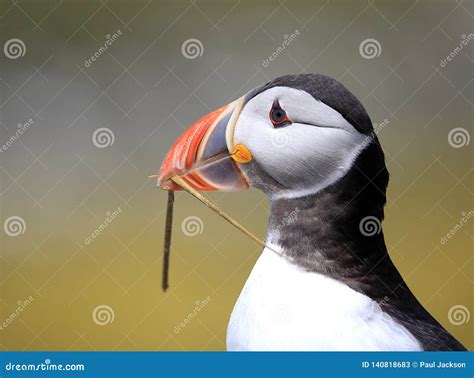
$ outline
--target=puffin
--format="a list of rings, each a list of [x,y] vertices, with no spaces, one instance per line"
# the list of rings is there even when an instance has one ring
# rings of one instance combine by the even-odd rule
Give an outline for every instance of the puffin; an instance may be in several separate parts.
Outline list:
[[[383,151],[368,114],[361,102],[337,80],[320,74],[298,74],[278,77],[203,117],[182,134],[166,155],[159,172],[157,186],[167,190],[182,190],[172,179],[176,174],[195,190],[239,191],[251,187],[261,190],[269,200],[269,219],[264,248],[249,276],[233,309],[227,328],[226,346],[228,351],[454,351],[467,350],[420,303],[407,285],[388,254],[382,227],[389,174],[385,164]]]

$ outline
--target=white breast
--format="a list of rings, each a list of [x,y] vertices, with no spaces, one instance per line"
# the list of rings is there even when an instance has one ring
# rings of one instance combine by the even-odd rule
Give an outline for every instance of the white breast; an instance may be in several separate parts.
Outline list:
[[[301,350],[342,350],[347,351],[364,350],[383,351],[422,350],[420,344],[407,329],[381,310],[380,306],[370,298],[352,289],[340,282],[319,274],[306,272],[288,261],[265,249],[253,269],[233,310],[227,330],[227,350],[273,350],[278,351]]]

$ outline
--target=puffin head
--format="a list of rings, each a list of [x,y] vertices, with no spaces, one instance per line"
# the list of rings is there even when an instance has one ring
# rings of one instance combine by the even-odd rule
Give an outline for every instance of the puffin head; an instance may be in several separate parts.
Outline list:
[[[251,186],[259,188],[272,198],[296,198],[316,193],[336,182],[350,170],[359,154],[369,145],[374,144],[379,147],[369,116],[357,98],[335,79],[318,74],[300,74],[280,77],[248,93],[235,101],[216,110],[200,119],[178,139],[166,156],[160,170],[158,184],[161,188],[177,190],[181,189],[169,179],[174,175],[179,175],[197,190],[237,191]]]

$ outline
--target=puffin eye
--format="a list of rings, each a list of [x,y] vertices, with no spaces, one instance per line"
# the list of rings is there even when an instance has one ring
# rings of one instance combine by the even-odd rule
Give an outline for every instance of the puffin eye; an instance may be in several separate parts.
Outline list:
[[[274,100],[272,107],[271,111],[270,109],[269,117],[274,127],[282,127],[291,124],[291,122],[288,118],[285,111],[282,109],[278,101],[279,100]]]

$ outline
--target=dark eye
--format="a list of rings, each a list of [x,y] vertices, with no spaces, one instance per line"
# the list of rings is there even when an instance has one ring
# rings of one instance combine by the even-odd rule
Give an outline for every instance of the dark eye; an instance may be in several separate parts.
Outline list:
[[[285,111],[282,109],[277,99],[273,103],[272,108],[270,111],[269,116],[272,123],[274,127],[280,127],[285,126],[291,124],[291,122],[288,118]]]

